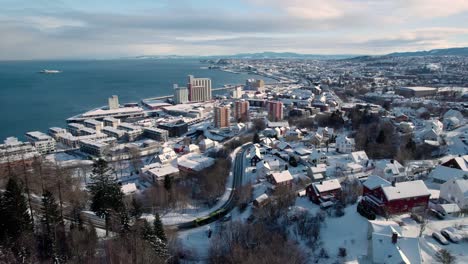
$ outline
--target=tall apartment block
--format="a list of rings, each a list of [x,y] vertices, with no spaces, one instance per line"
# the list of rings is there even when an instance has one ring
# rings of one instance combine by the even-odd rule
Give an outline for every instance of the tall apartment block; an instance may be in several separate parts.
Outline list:
[[[177,104],[181,104],[185,103],[189,101],[189,91],[187,87],[178,87],[177,83],[173,85],[174,91],[174,102]]]
[[[219,128],[223,128],[231,126],[230,125],[230,107],[228,106],[218,106],[214,107],[214,123],[215,127]]]
[[[239,121],[244,122],[248,121],[249,117],[249,102],[245,100],[238,100],[240,101],[236,101],[234,105],[234,118]]]
[[[266,106],[267,108],[268,113],[268,117],[270,121],[279,121],[283,119],[283,103],[279,101],[268,101]]]
[[[119,107],[119,100],[117,95],[113,95],[112,97],[108,98],[109,109],[112,110],[114,109],[118,109]]]
[[[208,101],[211,100],[211,91],[212,93],[211,79],[207,78],[196,78],[192,75],[189,75],[188,78],[188,85],[187,83],[189,101],[194,102]]]

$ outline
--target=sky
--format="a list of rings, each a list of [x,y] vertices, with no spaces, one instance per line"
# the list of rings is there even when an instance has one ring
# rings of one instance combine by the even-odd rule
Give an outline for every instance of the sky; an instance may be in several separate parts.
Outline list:
[[[382,54],[397,52],[468,46],[468,1],[464,0],[270,0],[91,0],[0,0],[0,60],[61,59],[98,59],[128,57],[144,55],[220,55],[269,51],[314,54]]]

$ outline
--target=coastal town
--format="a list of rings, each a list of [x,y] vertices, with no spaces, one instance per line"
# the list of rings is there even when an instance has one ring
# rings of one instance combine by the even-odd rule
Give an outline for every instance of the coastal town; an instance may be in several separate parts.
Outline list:
[[[91,207],[85,197],[99,160],[108,164],[129,208],[139,208],[138,213],[131,214],[130,226],[141,220],[151,222],[159,218],[170,242],[177,245],[169,253],[181,263],[203,263],[210,259],[223,263],[223,257],[240,258],[231,248],[235,244],[241,252],[250,252],[263,238],[287,247],[277,252],[286,260],[305,259],[305,263],[434,263],[440,258],[455,258],[458,263],[468,263],[468,225],[468,57],[448,56],[409,57],[403,56],[364,56],[349,59],[329,60],[286,59],[212,59],[204,61],[210,70],[230,72],[234,74],[256,74],[274,82],[248,78],[243,85],[228,85],[215,91],[208,77],[188,75],[187,82],[168,87],[172,95],[145,99],[140,102],[120,102],[118,95],[109,95],[107,105],[67,119],[63,127],[52,127],[47,131],[33,131],[6,138],[0,146],[0,173],[3,179],[11,175],[29,175],[31,194],[29,204],[32,215],[38,214],[33,197],[40,197],[44,186],[68,185],[69,192],[81,194],[64,200],[62,213],[67,222],[90,223],[103,241],[117,235],[119,228],[113,227]],[[69,181],[55,181],[66,173]],[[234,240],[235,235],[247,245]],[[238,230],[251,230],[247,235]]]

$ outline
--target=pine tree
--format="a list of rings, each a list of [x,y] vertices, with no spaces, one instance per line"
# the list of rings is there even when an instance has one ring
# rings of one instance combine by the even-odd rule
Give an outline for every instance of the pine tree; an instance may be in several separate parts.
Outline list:
[[[169,192],[172,188],[172,177],[171,177],[168,175],[167,174],[164,178],[164,188]]]
[[[91,194],[91,210],[96,213],[97,216],[105,218],[106,228],[106,236],[108,232],[111,214],[113,212],[121,213],[122,210],[124,210],[123,195],[121,188],[115,178],[111,168],[108,165],[106,161],[102,159],[98,159],[93,165],[93,169],[91,178],[92,182],[87,186]]]
[[[159,238],[164,241],[168,241],[167,240],[164,230],[162,222],[158,213],[157,214],[156,212],[154,221],[153,223],[155,235]]]
[[[376,139],[376,142],[380,144],[384,143],[385,141],[385,134],[384,130],[380,130],[380,131]]]
[[[45,228],[46,233],[49,234],[51,233],[56,225],[62,222],[59,209],[57,204],[53,195],[50,191],[46,190],[43,195],[42,200],[42,216],[41,221]]]
[[[260,138],[258,134],[259,133],[255,133],[253,137],[253,143],[260,143]]]
[[[152,228],[150,224],[146,221],[144,221],[144,224],[141,231],[142,237],[144,240],[148,242],[155,252],[156,254],[162,258],[167,258],[169,254],[168,253],[168,247],[165,240],[165,236],[163,232],[164,240],[159,237],[156,230]],[[156,228],[156,218],[153,226]],[[157,219],[159,219],[159,216],[157,215]],[[160,226],[162,227],[162,223]]]
[[[130,211],[130,215],[135,218],[135,220],[139,218],[142,214],[143,212],[141,203],[134,197],[132,197],[132,203],[131,201],[132,209]]]
[[[5,238],[4,242],[15,242],[23,233],[32,231],[32,223],[27,204],[22,188],[14,178],[10,178],[7,184],[6,189],[0,201],[1,221],[0,232],[2,233],[2,237]]]
[[[59,259],[58,247],[56,246],[59,244],[57,240],[58,234],[63,229],[58,225],[63,224],[59,209],[57,204],[53,195],[50,191],[46,190],[43,195],[42,199],[41,218],[41,222],[43,226],[43,230],[41,235],[42,239],[42,250],[43,255],[47,257],[51,257],[54,259]]]

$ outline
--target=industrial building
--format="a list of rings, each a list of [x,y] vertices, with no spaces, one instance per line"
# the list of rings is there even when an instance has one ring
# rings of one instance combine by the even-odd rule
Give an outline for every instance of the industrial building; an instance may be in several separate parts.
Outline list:
[[[211,100],[212,92],[211,79],[207,78],[196,78],[192,75],[189,75],[188,78],[188,85],[187,83],[189,101],[192,102],[198,102],[209,101]]]
[[[420,87],[400,87],[396,89],[396,93],[405,97],[420,97],[433,96],[437,94],[437,88],[429,87],[424,87],[418,86]]]

